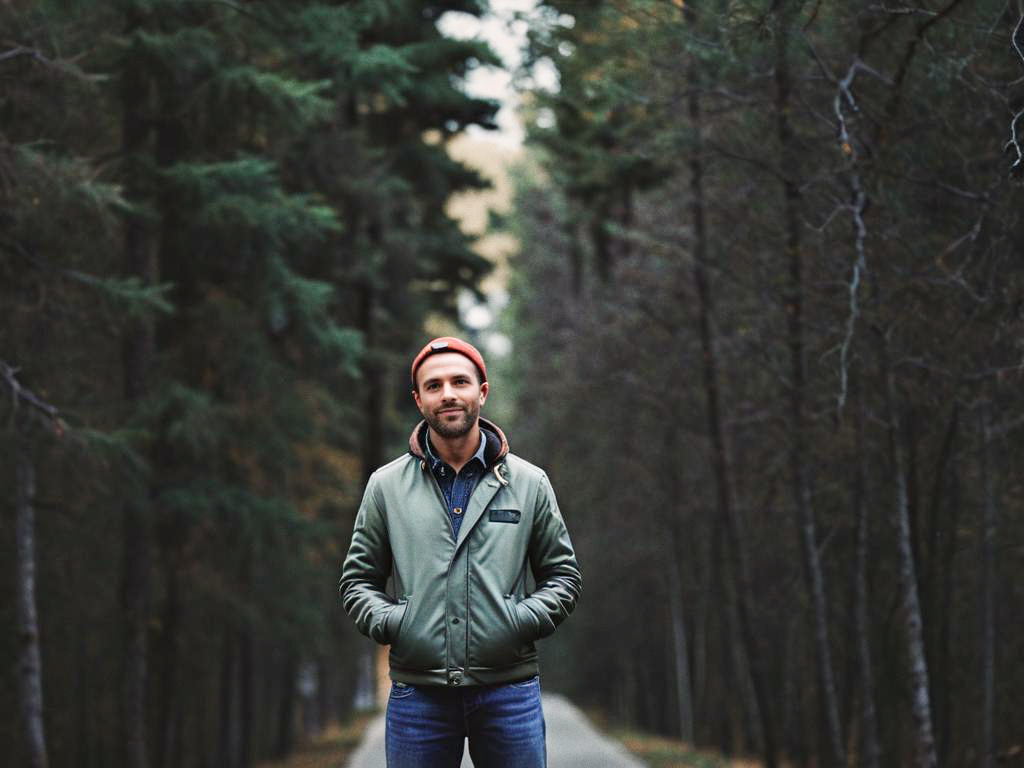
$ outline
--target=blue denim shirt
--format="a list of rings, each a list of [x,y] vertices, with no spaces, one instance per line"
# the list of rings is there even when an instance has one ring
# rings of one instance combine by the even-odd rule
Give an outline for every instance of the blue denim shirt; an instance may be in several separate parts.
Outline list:
[[[454,538],[457,539],[468,502],[479,481],[486,471],[485,451],[487,443],[486,431],[481,430],[480,446],[474,455],[462,468],[458,473],[434,454],[428,433],[425,443],[428,461],[446,502]]]

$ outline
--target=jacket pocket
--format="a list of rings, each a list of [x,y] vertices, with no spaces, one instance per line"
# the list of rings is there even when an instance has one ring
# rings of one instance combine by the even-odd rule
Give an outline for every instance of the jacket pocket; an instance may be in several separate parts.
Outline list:
[[[423,670],[436,669],[444,665],[445,651],[443,628],[443,608],[422,599],[422,592],[419,596],[407,595],[408,602],[400,618],[401,622],[391,642],[390,657],[393,664],[406,669]]]
[[[504,595],[504,606],[509,623],[513,630],[514,637],[519,638],[521,634],[521,630],[516,607],[516,601],[513,595]]]
[[[515,664],[523,660],[529,651],[520,636],[520,629],[515,608],[515,598],[509,595],[499,596],[492,602],[487,600],[487,607],[475,606],[474,623],[471,640],[472,663],[478,666],[497,669]]]
[[[393,607],[385,620],[385,627],[387,640],[386,644],[392,644],[396,643],[400,635],[406,613],[408,609],[408,597],[399,600],[397,604]]]
[[[524,621],[521,617],[520,604],[520,599],[509,595],[506,599],[506,608],[510,612],[512,625],[515,627],[517,637],[519,642],[524,645],[528,645],[539,638],[533,618]]]

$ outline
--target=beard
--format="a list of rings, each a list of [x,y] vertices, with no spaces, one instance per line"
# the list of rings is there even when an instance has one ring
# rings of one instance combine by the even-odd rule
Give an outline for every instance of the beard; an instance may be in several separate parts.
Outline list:
[[[458,419],[450,420],[450,414],[441,415],[436,411],[425,413],[424,417],[431,429],[442,438],[457,438],[465,436],[471,431],[479,416],[480,407],[471,405],[465,406],[459,406],[443,406],[437,410],[456,407],[461,408],[462,411]]]

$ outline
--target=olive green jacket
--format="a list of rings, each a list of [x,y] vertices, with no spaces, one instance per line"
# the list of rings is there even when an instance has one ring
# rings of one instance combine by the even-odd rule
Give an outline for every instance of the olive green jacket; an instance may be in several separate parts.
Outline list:
[[[350,548],[344,563],[339,588],[344,607],[362,633],[390,647],[391,677],[398,682],[433,685],[478,685],[525,679],[539,672],[534,640],[550,635],[574,608],[583,584],[571,542],[546,473],[509,452],[505,436],[497,426],[481,418],[481,427],[489,432],[487,459],[489,471],[479,482],[470,498],[457,540],[454,536],[442,493],[422,453],[427,425],[420,423],[411,436],[409,453],[378,469],[369,479],[356,519]],[[537,587],[527,592],[527,567]],[[385,591],[390,577],[392,591]]]

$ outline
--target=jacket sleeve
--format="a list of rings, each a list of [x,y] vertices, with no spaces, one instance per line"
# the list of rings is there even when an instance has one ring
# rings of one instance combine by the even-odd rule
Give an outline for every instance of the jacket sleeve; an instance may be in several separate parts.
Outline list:
[[[354,621],[360,632],[382,644],[390,643],[394,627],[389,620],[395,612],[397,602],[385,592],[385,587],[392,568],[392,556],[383,504],[375,475],[371,475],[356,517],[350,546],[342,568],[339,591],[344,609]]]
[[[535,591],[515,606],[521,624],[534,639],[548,636],[573,611],[582,589],[582,577],[565,523],[557,504],[554,493],[545,473],[540,481],[529,547],[529,559],[536,586]]]

